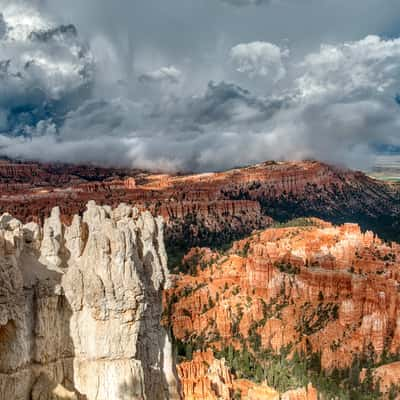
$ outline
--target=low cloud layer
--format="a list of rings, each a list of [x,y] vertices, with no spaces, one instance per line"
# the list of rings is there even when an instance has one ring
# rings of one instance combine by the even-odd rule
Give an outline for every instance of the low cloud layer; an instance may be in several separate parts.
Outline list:
[[[110,165],[121,165],[152,169],[205,171],[218,170],[269,159],[292,159],[315,158],[364,169],[374,162],[378,149],[400,149],[399,127],[400,123],[398,98],[400,85],[400,39],[367,34],[357,39],[341,41],[333,40],[308,48],[284,39],[274,42],[264,39],[257,30],[258,40],[226,39],[223,34],[212,51],[209,42],[201,43],[181,37],[178,42],[188,46],[188,56],[175,57],[173,48],[157,48],[149,43],[146,47],[136,45],[140,38],[96,31],[91,27],[64,20],[42,1],[35,6],[22,2],[6,2],[0,15],[0,153],[12,157],[32,158],[45,161],[88,162]],[[232,5],[258,5],[261,1],[232,1]],[[268,9],[274,11],[273,2]]]

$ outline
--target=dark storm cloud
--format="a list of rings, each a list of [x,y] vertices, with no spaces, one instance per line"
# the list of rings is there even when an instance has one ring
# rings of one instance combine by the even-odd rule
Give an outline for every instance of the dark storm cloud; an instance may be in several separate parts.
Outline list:
[[[84,103],[76,110],[71,112],[66,116],[64,125],[61,130],[62,138],[75,139],[81,138],[81,133],[85,132],[85,137],[94,139],[98,136],[110,136],[119,137],[123,136],[136,137],[144,137],[149,138],[153,136],[158,140],[164,135],[164,142],[173,137],[183,141],[189,136],[210,130],[219,131],[241,125],[262,123],[271,119],[274,114],[289,104],[289,100],[256,97],[246,90],[236,85],[223,82],[218,83],[210,82],[205,92],[197,97],[171,97],[164,99],[156,104],[141,103],[118,99],[110,101],[102,100],[95,101],[91,100]]]
[[[90,87],[92,83],[93,67],[92,58],[88,47],[82,43],[78,37],[76,27],[72,25],[56,25],[42,18],[35,9],[19,7],[15,5],[10,8],[5,8],[0,23],[3,27],[0,45],[0,107],[3,117],[0,126],[0,132],[16,135],[32,135],[39,123],[42,129],[45,123],[49,126],[62,121],[64,114],[90,94]]]
[[[218,83],[210,82],[204,95],[191,100],[190,98],[178,117],[182,118],[186,117],[187,120],[199,125],[218,124],[232,125],[234,123],[247,123],[258,120],[267,120],[282,107],[282,100],[265,99],[259,98],[253,95],[248,91],[235,84],[223,82]]]
[[[64,41],[69,39],[75,40],[78,36],[76,27],[71,24],[67,25],[61,25],[53,28],[42,30],[36,31],[32,31],[29,35],[29,39],[44,42],[54,41],[59,40]]]
[[[358,167],[370,163],[377,148],[400,146],[397,133],[400,126],[396,97],[400,83],[400,40],[376,36],[391,29],[400,10],[398,0],[387,0],[383,9],[381,0],[328,1],[250,0],[182,0],[136,2],[96,0],[37,0],[0,0],[3,12],[0,22],[0,146],[4,154],[48,160],[82,161],[173,170],[183,169],[200,171],[225,168],[271,158],[295,158],[314,157]]]

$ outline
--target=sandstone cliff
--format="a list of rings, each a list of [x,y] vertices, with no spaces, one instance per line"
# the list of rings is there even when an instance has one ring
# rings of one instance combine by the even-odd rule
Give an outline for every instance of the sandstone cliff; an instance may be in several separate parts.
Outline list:
[[[75,216],[70,226],[61,224],[59,208],[54,209],[42,228],[34,223],[24,225],[6,213],[0,219],[0,391],[2,399],[25,400],[75,399],[98,400],[142,399],[141,400],[179,399],[170,341],[160,325],[161,307],[161,292],[169,283],[163,239],[163,225],[161,219],[152,217],[149,212],[139,213],[137,209],[122,204],[114,210],[89,202],[83,217]]]

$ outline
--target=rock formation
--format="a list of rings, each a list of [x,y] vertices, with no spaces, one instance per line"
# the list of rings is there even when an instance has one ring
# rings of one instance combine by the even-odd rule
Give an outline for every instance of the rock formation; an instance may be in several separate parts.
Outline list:
[[[300,226],[272,228],[254,234],[247,239],[236,242],[227,255],[200,248],[194,249],[184,258],[183,265],[190,273],[175,276],[175,287],[165,292],[165,324],[170,326],[177,340],[194,348],[224,350],[222,354],[237,351],[231,359],[235,361],[242,357],[240,352],[247,348],[246,357],[263,357],[263,350],[276,354],[289,349],[288,358],[293,358],[296,353],[302,357],[314,356],[318,365],[327,371],[340,370],[352,367],[354,360],[368,359],[371,364],[400,357],[400,293],[400,248],[399,244],[383,242],[371,232],[363,233],[357,225],[347,224],[338,227],[316,219],[298,221]],[[313,398],[314,394],[299,393],[297,398]],[[270,365],[270,356],[260,364]],[[250,375],[255,376],[257,372],[255,368]],[[247,366],[247,362],[243,365],[245,375]]]
[[[193,360],[181,363],[178,367],[178,372],[184,397],[185,400],[230,400],[233,394],[233,377],[229,370],[225,364],[224,360],[216,360],[211,350],[204,353],[198,352],[194,354]]]
[[[89,202],[83,216],[74,216],[69,227],[61,222],[59,208],[54,209],[42,228],[34,223],[23,224],[6,213],[0,219],[0,391],[2,399],[25,400],[75,399],[98,400],[155,400],[179,398],[171,345],[165,332],[160,325],[162,288],[168,287],[169,282],[163,238],[163,226],[161,218],[153,218],[149,212],[139,213],[137,209],[122,204],[115,209]]]
[[[384,399],[393,399],[397,400],[400,399],[400,362],[398,361],[392,363],[386,364],[378,367],[372,372],[371,377],[374,382],[379,388],[382,394]],[[364,369],[361,373],[361,380],[365,380],[368,379],[367,375],[367,371]]]
[[[6,215],[1,220],[4,252],[0,284],[0,386],[10,398],[111,398],[124,398],[125,392],[138,398],[161,398],[178,396],[171,360],[171,345],[164,335],[159,336],[160,292],[168,283],[160,224],[151,215],[161,215],[166,223],[164,233],[175,271],[186,273],[174,277],[176,287],[167,291],[164,300],[164,321],[178,342],[201,350],[204,358],[212,347],[215,356],[204,369],[195,359],[179,366],[184,395],[196,399],[234,396],[239,389],[243,398],[260,399],[276,396],[269,386],[248,381],[257,375],[257,383],[265,378],[258,367],[265,372],[277,355],[285,354],[284,363],[300,355],[328,372],[352,367],[358,357],[369,358],[369,364],[398,361],[400,352],[399,245],[389,241],[400,239],[400,186],[377,181],[363,174],[314,161],[294,162],[269,162],[223,172],[186,175],[159,174],[136,170],[0,161],[0,210],[19,217],[25,226]],[[293,377],[288,377],[286,398],[314,400],[315,392],[306,386],[309,381],[304,378],[298,386]],[[305,225],[266,229],[277,222],[303,216],[324,218],[336,224],[348,221],[361,223],[335,226],[317,219],[306,218]],[[248,370],[240,373],[222,360],[228,347],[237,359],[245,356]],[[180,255],[191,247],[208,245],[218,247],[245,237],[225,253],[201,248],[192,249],[182,261]],[[90,199],[116,207],[122,201],[129,205],[116,208],[90,206],[80,219]],[[381,240],[367,229],[376,230],[387,242]]]
[[[269,162],[223,172],[191,175],[166,175],[126,169],[109,169],[87,166],[9,162],[3,161],[0,165],[0,210],[9,212],[25,222],[40,221],[49,216],[51,208],[59,204],[63,220],[68,221],[77,213],[82,213],[88,200],[92,199],[101,204],[109,204],[114,207],[123,202],[152,211],[153,215],[163,215],[166,219],[166,240],[170,248],[221,244],[249,235],[255,229],[263,229],[270,225],[271,217],[281,222],[297,217],[312,216],[323,218],[337,223],[354,222],[361,224],[364,229],[372,229],[387,239],[399,239],[400,191],[396,185],[377,181],[361,173],[338,168],[315,161],[295,162]]]
[[[236,380],[223,359],[219,360],[215,359],[212,350],[204,352],[196,352],[192,361],[183,362],[178,367],[178,372],[182,387],[183,396],[185,400],[233,400],[240,394],[242,400],[279,400],[279,393],[265,385],[257,385],[245,380]]]
[[[184,400],[235,400],[239,398],[242,400],[278,400],[281,398],[284,400],[317,400],[318,393],[314,387],[310,384],[305,388],[300,388],[287,391],[280,396],[278,392],[270,387],[265,383],[257,384],[245,379],[236,379],[234,375],[227,366],[224,359],[220,360],[215,359],[213,353],[210,349],[205,352],[195,352],[193,355],[193,360],[180,363],[178,366],[178,373],[181,383]]]

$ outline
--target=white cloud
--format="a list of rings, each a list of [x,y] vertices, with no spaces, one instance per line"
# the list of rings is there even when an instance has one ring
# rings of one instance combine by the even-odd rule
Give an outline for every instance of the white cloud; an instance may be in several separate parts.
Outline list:
[[[166,66],[156,70],[144,73],[139,76],[139,81],[143,83],[164,82],[175,84],[179,84],[182,79],[183,75],[181,71],[177,68],[173,66]]]
[[[295,84],[300,96],[309,100],[319,101],[324,97],[333,97],[342,99],[369,95],[374,96],[388,92],[393,95],[398,90],[400,82],[400,39],[384,40],[377,36],[368,36],[360,41],[348,42],[338,45],[322,45],[319,52],[307,55],[299,67],[302,72]]]
[[[284,77],[286,73],[283,63],[283,59],[289,55],[289,51],[285,49],[283,50],[279,47],[271,43],[265,42],[258,41],[244,44],[239,44],[233,47],[230,52],[231,59],[237,71],[242,73],[246,73],[251,77],[259,76],[264,77],[269,77],[274,82],[278,81]]]
[[[37,9],[28,3],[15,1],[15,5],[10,1],[2,10],[7,26],[7,39],[11,41],[25,41],[29,39],[29,35],[35,30],[46,30],[51,29],[55,23],[48,18],[44,18]]]

